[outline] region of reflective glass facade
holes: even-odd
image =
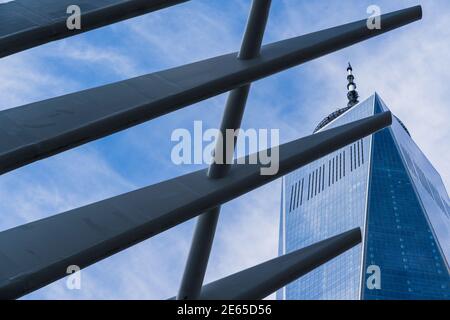
[[[284,178],[283,184],[280,231],[280,254],[288,253],[316,242],[359,226],[363,231],[363,243],[308,274],[278,292],[278,299],[442,299],[449,299],[450,279],[448,266],[449,236],[450,232],[448,207],[449,199],[440,177],[397,120],[393,127],[361,140],[302,168]],[[322,129],[324,130],[372,115],[387,108],[378,95],[374,95],[345,113]],[[377,265],[381,271],[381,289],[369,290],[366,285],[367,267]],[[425,193],[426,199],[422,200],[421,193]],[[414,187],[418,183],[422,185],[418,188]]]

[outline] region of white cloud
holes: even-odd
[[[42,60],[34,56],[29,51],[21,54],[7,57],[0,60],[0,93],[1,99],[0,110],[5,109],[57,95],[64,93],[64,87],[68,90],[72,89],[76,86],[71,79],[49,72]]]
[[[79,65],[80,67],[88,65],[99,72],[106,70],[115,72],[119,76],[123,78],[129,78],[138,75],[139,71],[137,67],[137,63],[130,58],[120,52],[114,47],[99,46],[79,39],[65,39],[57,44],[57,50],[49,52],[49,56],[59,57],[64,56],[65,59],[69,59],[71,63]]]

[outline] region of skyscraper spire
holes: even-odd
[[[348,74],[347,78],[348,82],[347,88],[348,90],[347,96],[349,101],[347,107],[341,108],[335,111],[328,116],[320,122],[318,126],[315,128],[314,133],[315,133],[328,124],[340,116],[359,103],[359,95],[356,90],[357,86],[354,82],[353,70],[351,65],[349,62],[347,70]]]
[[[353,70],[351,64],[349,63],[347,70],[348,74],[347,78],[348,82],[347,88],[348,92],[347,96],[349,101],[348,103],[348,107],[352,107],[356,105],[356,104],[360,102],[358,101],[359,95],[357,91],[356,90],[357,86],[354,82]]]

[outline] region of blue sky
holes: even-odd
[[[450,184],[450,137],[448,96],[450,44],[450,3],[445,0],[423,0],[424,20],[258,82],[253,85],[242,128],[280,128],[281,143],[310,134],[319,121],[329,113],[346,104],[346,68],[348,60],[352,62],[361,100],[377,91],[398,117],[407,125],[414,139],[441,174],[447,188]],[[194,0],[185,4],[123,22],[68,39],[41,46],[0,60],[0,110],[168,68],[238,50],[251,0]],[[205,127],[215,128],[219,125],[226,95],[221,95],[174,113],[6,174],[0,177],[0,230],[6,229],[142,187],[199,169],[199,166],[175,166],[170,159],[172,130],[179,128],[192,128],[194,120],[203,120]],[[66,290],[64,279],[25,297],[29,299],[160,299],[177,293],[195,222],[190,221],[82,271],[82,291]],[[277,253],[280,185],[277,181],[224,205],[206,279],[209,282],[274,257]],[[303,1],[299,0],[274,0],[264,43],[268,43],[367,17],[366,10],[370,4],[379,5],[384,13],[421,3],[407,0],[388,1],[334,0]]]

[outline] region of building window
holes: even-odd
[[[329,173],[328,186],[332,185],[331,184],[331,160],[329,160],[329,171],[328,171]]]
[[[325,175],[325,164],[323,164],[322,171],[322,191],[324,191]]]
[[[362,164],[364,164],[364,139],[361,139],[361,150]]]
[[[336,176],[335,181],[337,182],[339,177],[338,175],[339,171],[339,167],[338,162],[339,158],[337,154],[335,158],[336,159],[336,163],[335,174],[335,178]]]
[[[353,167],[352,156],[353,150],[351,145],[350,147],[350,162],[351,172],[353,171]]]
[[[360,141],[357,142],[358,154],[358,167],[362,166],[361,165],[360,152]]]
[[[293,193],[294,191],[294,185],[291,186],[290,203],[289,212],[293,211],[292,210]]]
[[[303,194],[304,182],[304,178],[302,178],[301,187],[300,203],[301,206],[303,203]]]
[[[318,183],[321,181],[318,178],[318,169],[316,169],[315,174],[315,189],[314,194],[315,196],[317,195]]]
[[[299,204],[300,195],[301,183],[299,179],[298,184],[298,186],[296,198],[296,202],[295,207],[298,208]]]
[[[346,174],[345,170],[346,166],[345,155],[346,154],[344,149],[343,154],[343,174],[344,178]]]
[[[309,174],[308,183],[308,195],[307,200],[311,199],[310,198],[310,191],[311,187],[310,189],[311,181],[311,174]]]
[[[334,166],[334,160],[335,160],[333,156],[333,171],[331,173],[331,183],[334,184],[334,171],[335,173]]]
[[[295,182],[294,194],[293,198],[293,202],[292,209],[295,210],[296,197],[298,184],[296,183]]]
[[[318,186],[318,192],[320,195],[321,190],[321,186],[322,174],[322,166],[320,166],[319,169],[319,177],[318,181],[319,179]]]

